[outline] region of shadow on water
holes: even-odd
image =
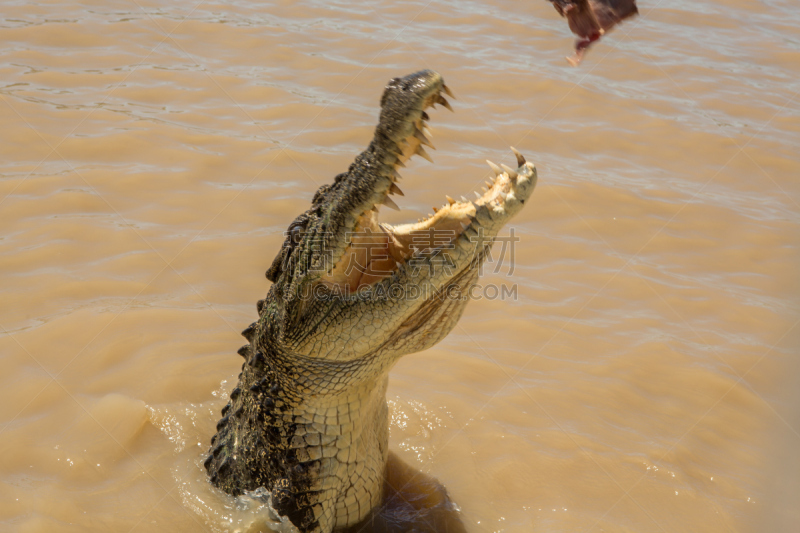
[[[438,480],[415,469],[390,452],[387,467],[387,478],[385,484],[385,495],[383,505],[372,513],[366,520],[359,524],[341,531],[341,533],[467,533],[461,520],[459,508],[450,498],[445,488]]]
[[[452,501],[443,485],[434,478],[414,469],[390,451],[387,466],[387,475],[384,487],[384,499],[382,505],[376,509],[361,523],[344,529],[337,529],[334,533],[466,533],[466,529],[462,523],[458,506]],[[260,505],[260,510],[250,515],[249,525],[237,530],[249,533],[267,533],[297,531],[287,520],[280,520],[271,510],[267,511],[266,505]],[[266,500],[259,500],[262,504],[266,504]],[[245,513],[253,513],[252,508]]]

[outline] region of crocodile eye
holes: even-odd
[[[297,244],[299,244],[303,237],[306,229],[301,226],[297,225],[290,228],[289,233],[291,245],[293,249]]]
[[[287,232],[289,239],[282,252],[283,259],[281,264],[283,271],[288,271],[294,251],[297,246],[302,240],[306,230],[303,223],[297,223],[290,226]]]

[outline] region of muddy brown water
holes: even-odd
[[[411,468],[436,478],[448,489],[469,532],[787,532],[800,530],[800,398],[798,394],[800,169],[800,13],[793,1],[769,0],[639,2],[641,15],[607,34],[576,70],[564,62],[573,41],[566,24],[545,0],[526,2],[169,2],[168,1],[4,2],[0,6],[0,357],[0,530],[27,532],[231,532],[257,529],[264,511],[210,489],[201,466],[218,414],[239,372],[240,331],[256,317],[255,303],[269,288],[264,276],[289,222],[306,207],[315,189],[346,168],[371,137],[382,87],[389,78],[425,68],[439,70],[456,93],[455,112],[432,112],[436,165],[416,159],[405,172],[401,213],[384,214],[389,221],[415,220],[450,196],[470,196],[491,173],[483,159],[513,164],[512,144],[539,167],[539,188],[505,235],[520,239],[484,271],[482,291],[451,335],[434,349],[405,357],[390,374],[391,449]]]

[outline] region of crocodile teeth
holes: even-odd
[[[447,100],[439,94],[438,96],[437,94],[437,99],[436,103],[438,103],[442,105],[452,112],[454,111],[453,109]]]
[[[451,205],[452,205],[457,202],[456,201],[448,195],[446,195],[446,199],[450,206]]]
[[[512,146],[510,148],[515,155],[517,160],[518,166],[519,167],[520,167],[526,164],[526,161],[523,155],[516,149]]]
[[[462,202],[467,203],[468,201],[468,199],[462,195],[460,198]]]
[[[484,193],[488,192],[488,191],[487,187],[481,187],[481,189]]]
[[[421,118],[426,121],[430,120],[430,118],[428,114],[424,111],[421,114]]]
[[[497,176],[501,175],[503,173],[501,168],[496,165],[496,164],[489,160],[486,160],[487,165],[488,164],[495,174]]]
[[[448,86],[444,85],[442,87],[445,93],[449,96],[454,99],[456,99],[455,95],[453,93]]]
[[[481,196],[477,191],[473,191],[477,199],[480,199],[481,197]]]
[[[469,223],[463,222],[459,223],[461,224],[462,231],[466,230],[469,226]]]
[[[382,204],[387,206],[388,207],[397,211],[400,211],[400,209],[397,205],[391,198],[387,196],[382,200]]]
[[[427,160],[432,163],[434,162],[430,155],[426,152],[422,146],[423,145],[418,145],[418,146],[415,153],[419,155]]]
[[[440,208],[434,207],[432,207],[432,208],[434,212],[434,213],[438,213],[439,209]]]
[[[398,158],[395,164],[400,167],[405,168],[406,166],[400,158],[398,156]],[[399,175],[400,174],[396,175],[399,176]]]
[[[396,194],[401,196],[405,196],[403,192],[396,184],[392,183],[389,190],[391,193]]]
[[[511,179],[516,179],[518,175],[516,171],[515,171],[509,167],[503,164],[501,164],[501,166]]]
[[[435,147],[431,142],[424,134],[421,130],[417,129],[416,128],[414,135],[414,137],[420,141],[423,144],[430,147],[430,148],[435,149]]]
[[[422,131],[427,137],[432,137],[434,136],[432,130],[429,126],[423,126]]]
[[[493,182],[492,184],[489,180],[485,181],[486,186],[490,188],[493,186]]]

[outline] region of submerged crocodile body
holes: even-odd
[[[377,221],[378,206],[397,207],[389,196],[400,193],[398,168],[414,154],[430,159],[422,145],[430,146],[426,108],[439,104],[451,108],[441,93],[451,94],[439,73],[424,71],[391,80],[382,94],[380,120],[370,145],[333,184],[321,187],[314,196],[311,208],[291,222],[281,249],[266,275],[273,283],[265,299],[257,303],[259,318],[242,333],[249,342],[238,351],[245,359],[239,381],[222,413],[205,466],[212,483],[232,496],[263,487],[270,491],[272,508],[304,533],[327,533],[360,523],[382,502],[388,451],[388,410],[385,398],[389,369],[403,355],[424,350],[444,338],[460,318],[481,265],[503,225],[521,209],[537,183],[535,167],[516,152],[518,169],[491,165],[497,175],[488,190],[475,201],[452,200],[423,221],[394,227]]]

